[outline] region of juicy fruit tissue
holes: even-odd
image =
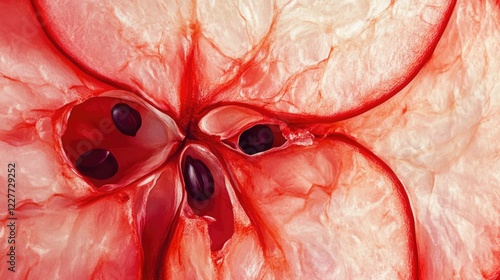
[[[0,2],[0,115],[0,140],[2,193],[0,243],[3,250],[0,279],[500,279],[500,145],[495,140],[499,137],[500,87],[497,75],[500,65],[500,6],[498,1],[321,1],[87,1],[7,0]]]

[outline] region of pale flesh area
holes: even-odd
[[[406,187],[415,213],[419,254],[422,265],[421,272],[425,279],[498,279],[500,268],[500,161],[499,125],[500,101],[500,83],[498,76],[500,69],[500,18],[498,1],[458,1],[451,20],[432,58],[407,88],[386,103],[360,116],[339,124],[388,163],[393,169]]]

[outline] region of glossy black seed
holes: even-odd
[[[139,112],[128,105],[124,103],[119,103],[114,106],[113,107],[111,112],[113,121],[118,130],[124,134],[130,136],[135,136],[142,124],[142,120],[141,116]]]
[[[212,174],[206,165],[200,160],[187,156],[185,162],[183,173],[185,185],[186,190],[190,196],[192,198],[199,201],[203,201],[207,200],[213,196],[214,190],[214,180]]]
[[[241,135],[239,139],[239,146],[246,154],[251,155],[271,149],[273,147],[274,137],[272,130],[268,126],[264,125],[256,125],[244,131]]]
[[[82,175],[95,179],[102,180],[109,179],[117,173],[118,169],[118,163],[116,159],[113,154],[109,151],[101,148],[97,148],[89,151],[80,155],[75,164],[76,168]]]

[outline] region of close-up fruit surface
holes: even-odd
[[[0,279],[500,279],[500,142],[500,81],[500,4],[497,0],[351,1],[169,1],[165,0],[117,1],[1,0],[0,5],[0,176],[2,183],[0,209],[0,242],[3,254],[0,266]]]

